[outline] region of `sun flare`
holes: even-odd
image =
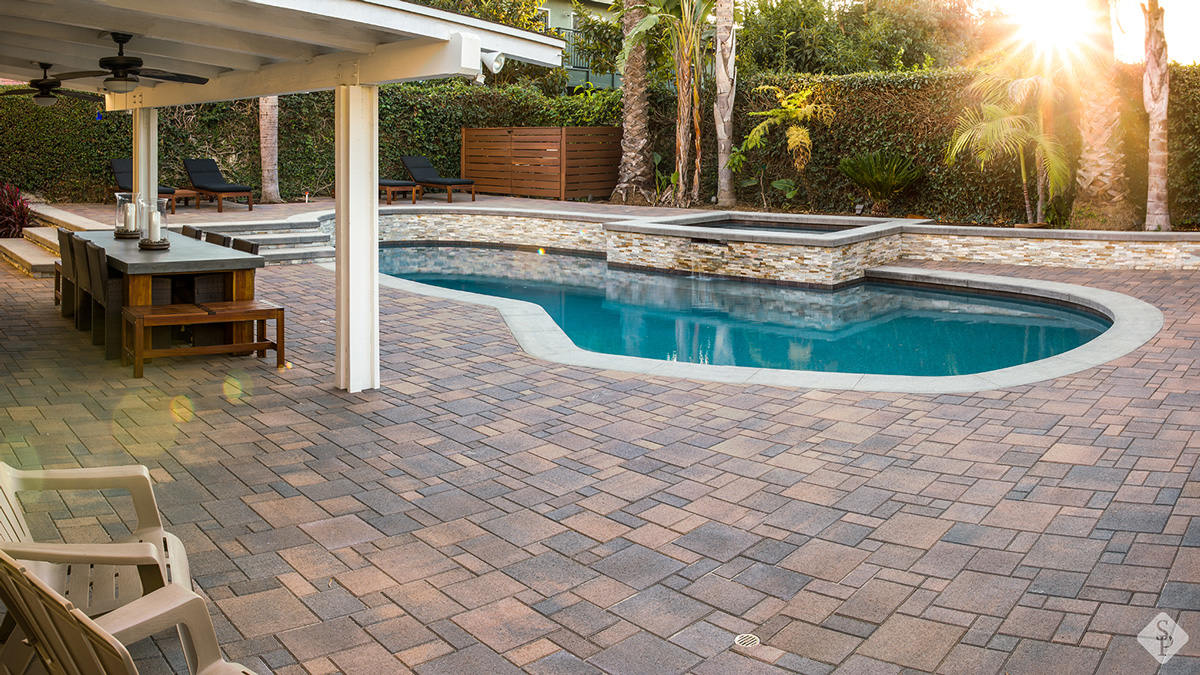
[[[1018,43],[1029,46],[1044,57],[1054,57],[1063,62],[1068,62],[1076,55],[1086,39],[1088,26],[1088,10],[1085,0],[1008,0],[998,6],[1005,11],[1015,28],[1015,37]]]

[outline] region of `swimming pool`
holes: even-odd
[[[1096,339],[1112,325],[1111,320],[1075,308],[1032,300],[869,282],[835,291],[805,289],[766,284],[644,273],[609,268],[603,259],[508,250],[448,247],[404,246],[381,249],[380,271],[392,276],[449,289],[537,303],[579,348],[592,352],[692,364],[800,371],[931,377],[961,376],[1003,369],[1064,354]]]

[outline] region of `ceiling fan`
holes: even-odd
[[[103,84],[107,90],[114,93],[128,93],[137,87],[142,77],[158,80],[197,84],[204,84],[208,82],[207,78],[143,67],[143,60],[135,56],[124,55],[124,46],[134,37],[130,34],[114,32],[109,34],[118,47],[118,55],[105,57],[99,60],[100,71],[87,71],[70,74],[76,77],[94,77],[108,75]]]
[[[47,73],[53,64],[39,62],[37,65],[43,70],[43,77],[29,81],[29,88],[24,89],[10,90],[0,93],[0,96],[34,94],[31,99],[39,106],[46,107],[54,105],[57,100],[57,96],[64,96],[91,101],[103,101],[104,97],[94,94],[60,89],[64,80],[93,76],[91,72],[75,72],[63,73],[51,76]]]

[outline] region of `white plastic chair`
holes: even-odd
[[[50,675],[134,675],[138,672],[125,644],[142,639],[170,626],[178,626],[193,673],[197,675],[256,675],[242,665],[228,663],[222,658],[206,603],[202,598],[178,583],[170,583],[95,620],[91,619],[6,553],[0,551],[0,597]],[[145,555],[153,555],[148,544],[122,545],[127,548],[143,548]],[[24,672],[0,667],[0,674]]]

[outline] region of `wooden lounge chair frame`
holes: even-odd
[[[218,213],[223,212],[223,199],[228,198],[235,199],[243,196],[247,198],[248,210],[253,211],[253,203],[252,190],[247,186],[237,186],[226,181],[215,161],[210,158],[202,158],[198,159],[185,159],[184,163],[191,185],[191,189],[217,202]],[[242,189],[218,189],[212,188],[216,183],[210,184],[202,182],[207,188],[197,184],[197,176],[207,175],[215,175],[220,178],[220,184]]]
[[[451,202],[454,190],[465,191],[470,190],[472,201],[476,201],[475,188],[475,181],[468,179],[442,177],[425,156],[402,156],[401,161],[413,180],[426,191],[433,188],[446,190],[447,202]]]

